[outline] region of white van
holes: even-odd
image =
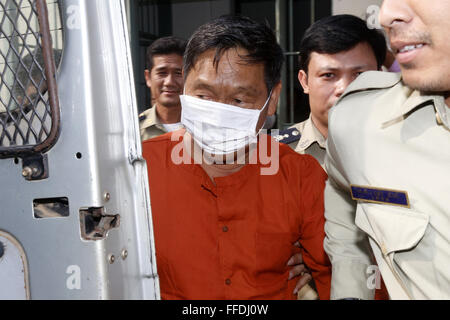
[[[0,0],[0,248],[0,299],[160,299],[153,234],[146,164],[141,155],[133,71],[128,36],[125,6],[124,0],[30,0],[26,1]]]

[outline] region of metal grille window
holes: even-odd
[[[0,0],[0,157],[18,156],[25,154],[45,152],[56,142],[59,134],[59,108],[56,84],[56,66],[61,58],[62,32],[58,1],[32,0]]]

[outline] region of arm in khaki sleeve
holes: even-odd
[[[302,254],[304,262],[311,271],[311,274],[315,282],[318,293],[321,300],[330,300],[331,265],[328,257],[323,248],[323,240],[325,236],[324,227],[325,220],[324,217],[324,211],[323,192],[327,175],[318,162],[313,157],[307,156],[305,169],[301,180],[302,186],[301,186],[303,210],[303,220],[300,232],[300,241],[302,249]]]
[[[325,189],[325,230],[326,236],[324,242],[324,247],[331,261],[332,265],[331,299],[355,298],[369,300],[374,299],[374,290],[369,289],[367,285],[367,267],[372,264],[369,245],[367,235],[355,225],[356,205],[355,201],[351,199],[350,192],[350,185],[339,170],[340,166],[335,159],[339,159],[333,141],[333,137],[329,134],[327,142],[327,152],[325,163],[328,174],[328,178]]]

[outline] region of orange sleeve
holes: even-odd
[[[303,216],[300,233],[300,241],[302,248],[302,254],[304,262],[310,270],[318,291],[320,300],[330,300],[331,274],[331,264],[323,246],[325,235],[324,226],[325,222],[324,213],[324,191],[327,175],[317,161],[312,156],[306,156],[301,182],[301,186],[302,216]]]

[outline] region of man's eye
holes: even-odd
[[[198,94],[195,96],[199,99],[206,100],[212,100],[210,96],[199,94]]]
[[[320,76],[327,79],[333,78],[334,76],[334,74],[332,73],[325,73]]]
[[[234,104],[235,104],[239,105],[243,103],[243,101],[239,99],[235,99],[233,100]]]

